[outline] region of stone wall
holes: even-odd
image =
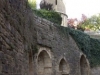
[[[91,68],[91,75],[100,75],[100,67],[93,67],[95,68]]]
[[[84,55],[85,62],[87,60],[86,57],[77,46],[75,42],[69,34],[67,35],[63,34],[57,25],[51,22],[44,19],[38,17],[34,15],[32,11],[29,8],[27,4],[27,1],[23,0],[0,0],[0,42],[0,75],[42,75],[40,74],[49,75],[60,75],[64,74],[75,75],[80,75],[81,71],[80,63],[81,59],[81,56]],[[64,64],[67,68],[63,67]],[[90,64],[86,62],[88,66]],[[39,65],[40,67],[42,69],[39,69]],[[87,68],[88,67],[84,68],[87,69]],[[44,60],[41,59],[43,58]],[[60,65],[60,70],[59,68]],[[84,72],[83,70],[82,72]],[[88,68],[89,70],[89,67]]]
[[[37,34],[37,45],[41,46],[42,47],[50,48],[51,52],[52,55],[53,53],[52,57],[53,61],[52,59],[53,64],[52,62],[53,67],[54,71],[53,69],[53,75],[55,75],[59,74],[59,63],[62,58],[66,58],[65,59],[70,68],[70,70],[69,74],[72,75],[79,75],[80,73],[80,63],[81,55],[84,54],[80,51],[75,42],[69,34],[67,36],[62,33],[59,28],[59,26],[51,22],[41,18],[34,15],[34,20],[33,20],[36,26],[35,25],[36,29],[35,27]],[[88,68],[86,68],[88,72],[89,72],[89,63],[86,62],[88,66],[86,67]],[[36,59],[35,57],[36,60],[33,61],[37,61],[38,53],[36,53],[35,55]],[[34,64],[37,65],[38,65],[37,62]],[[83,75],[85,75],[84,73]],[[87,59],[86,60],[87,62]],[[89,73],[88,74],[89,75]]]
[[[60,12],[66,14],[66,10],[65,6],[63,2],[63,0],[45,0],[47,2],[45,3],[52,4],[53,11],[54,10],[58,12]],[[40,0],[43,1],[44,1],[44,0]]]
[[[31,44],[34,45],[31,43],[34,43],[33,38],[34,38],[33,36],[35,35],[33,31],[34,31],[32,25],[31,25],[32,23],[30,19],[29,21],[29,16],[27,12],[28,12],[27,7],[28,7],[26,2],[28,1],[22,0],[0,0],[0,75],[28,75],[29,71],[29,51],[33,50],[31,48]],[[27,36],[32,35],[29,37]],[[29,41],[31,40],[32,42]]]

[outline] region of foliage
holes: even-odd
[[[90,57],[90,48],[91,50],[90,41],[90,36],[86,34],[81,31],[72,29],[70,29],[69,33],[73,38],[76,42],[80,50],[82,50],[84,54],[85,53],[88,57],[89,59]]]
[[[83,22],[87,20],[87,16],[84,14],[82,14],[81,20],[79,20],[76,18],[72,18],[68,19],[68,26],[71,28],[79,30],[84,31],[85,29],[82,24]],[[77,25],[78,25],[78,26],[77,27]]]
[[[92,65],[91,64],[92,67],[100,65],[100,59],[99,61],[100,55],[100,40],[96,39],[90,38],[91,42],[90,40],[91,44],[90,42],[91,46],[91,57],[90,62]]]
[[[29,5],[32,9],[36,9],[36,0],[28,0]]]
[[[83,31],[75,30],[73,29],[60,26],[57,26],[58,28],[62,33],[62,34],[66,35],[67,33],[67,37],[69,33],[70,34],[76,42],[80,50],[82,50],[83,53],[86,54],[86,55],[89,60],[91,67],[97,66],[100,65],[100,60],[98,60],[100,56],[100,40],[95,39],[91,38],[90,37],[90,36],[82,32]],[[56,12],[52,11],[42,10],[33,10],[35,14],[41,17],[51,21],[52,22],[56,23],[60,25],[62,20],[61,16]],[[88,28],[95,30],[100,30],[100,15],[98,16],[94,16],[86,20],[85,20],[81,23],[80,24],[81,26],[79,27],[85,29]]]
[[[94,67],[100,65],[100,60],[98,60],[100,56],[100,39],[96,39],[90,38],[90,36],[79,30],[77,30],[70,28],[60,26],[56,26],[59,28],[57,29],[61,29],[58,31],[62,32],[62,35],[63,33],[66,37],[66,33],[68,35],[69,33],[72,37],[76,42],[76,43],[81,51],[85,54],[86,54],[86,55],[89,60],[91,68],[92,67]]]
[[[49,10],[53,10],[52,6],[54,5],[49,3],[48,3],[44,0],[42,0],[40,3],[40,8],[42,9]]]
[[[100,30],[100,14],[97,16],[95,16],[95,15],[90,18],[89,18],[85,20],[81,23],[77,26],[79,26],[84,29],[88,29],[98,31],[96,30]]]
[[[65,35],[66,36],[67,34],[67,37],[69,33],[70,34],[74,40],[75,40],[77,45],[78,45],[79,49],[83,51],[82,52],[86,54],[89,59],[91,55],[90,56],[91,51],[90,53],[91,47],[90,42],[91,44],[90,40],[90,36],[81,31],[70,28],[61,26],[57,26],[57,27],[61,33]]]
[[[86,54],[86,55],[89,60],[91,68],[92,67],[94,67],[100,65],[100,60],[98,60],[100,56],[100,40],[96,39],[90,38],[90,36],[84,33],[83,32],[78,30],[70,29],[69,33],[73,38],[76,42],[80,50],[82,50],[83,53]]]
[[[60,26],[58,25],[54,25],[56,26],[58,30],[60,35],[65,36],[69,39],[69,35],[68,37],[69,32],[69,28],[67,27]]]
[[[62,19],[60,14],[56,12],[52,11],[47,11],[50,10],[52,10],[52,4],[46,4],[48,3],[45,4],[47,9],[49,9],[47,10],[44,9],[36,10],[36,0],[28,0],[29,5],[35,14],[40,17],[44,18],[54,23],[58,23],[56,24],[61,25]]]
[[[71,28],[75,29],[76,25],[77,27],[78,22],[77,18],[71,19],[73,18],[69,19],[68,20],[68,26]]]
[[[39,10],[33,10],[34,13],[38,16],[46,19],[54,23],[56,23],[60,25],[61,25],[62,19],[59,13],[53,11],[41,10],[43,9]]]

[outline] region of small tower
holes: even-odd
[[[53,10],[61,14],[62,19],[62,23],[61,26],[67,27],[67,21],[68,15],[67,17],[66,12],[65,3],[64,5],[63,0],[42,0],[39,2],[44,1],[46,1],[47,4],[52,4],[52,10]],[[38,0],[38,1],[39,1],[40,0]]]

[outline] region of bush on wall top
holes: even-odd
[[[42,9],[40,10],[33,10],[34,13],[38,16],[46,19],[54,23],[58,23],[56,24],[61,25],[62,19],[59,13],[53,11],[49,11]]]
[[[28,0],[28,3],[31,8],[32,9],[36,9],[36,0]]]

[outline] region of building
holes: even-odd
[[[52,9],[61,14],[62,20],[62,24],[61,25],[65,27],[67,27],[67,20],[68,16],[66,14],[66,10],[65,6],[63,2],[63,0],[43,0],[39,1],[41,0],[37,0],[38,6],[39,6],[41,1],[46,1],[47,3],[52,4],[53,4],[52,8],[54,8]],[[38,8],[39,8],[40,7],[38,7]]]

